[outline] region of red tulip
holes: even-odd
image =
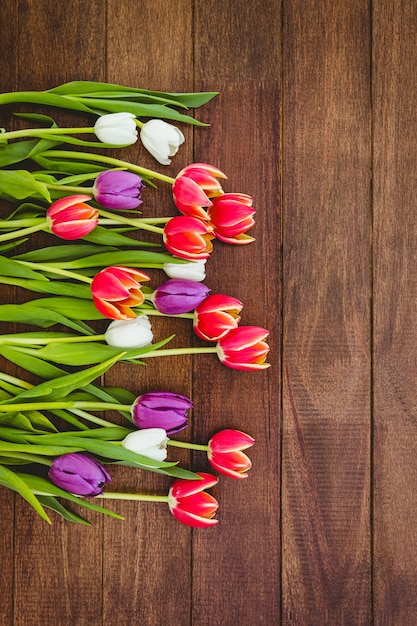
[[[165,226],[163,236],[164,243],[167,250],[177,257],[194,260],[204,259],[209,257],[213,247],[211,241],[214,237],[211,226],[199,219],[187,216],[178,216],[171,219]]]
[[[217,341],[228,334],[232,329],[237,328],[240,320],[239,314],[243,306],[241,302],[237,299],[227,295],[217,294],[207,296],[195,309],[193,325],[195,333],[201,338],[208,341]]]
[[[250,436],[240,431],[230,429],[226,429],[219,432],[212,437],[208,443],[208,459],[213,468],[219,472],[228,476],[236,478],[247,478],[247,471],[251,468],[252,464],[250,460],[242,451],[254,444],[254,439]]]
[[[210,165],[202,163],[197,163],[186,166],[177,176],[173,185],[173,193],[175,205],[181,213],[204,220],[208,220],[207,208],[213,204],[209,199],[223,194],[223,189],[216,178],[227,178],[221,171]]]
[[[168,496],[168,502],[170,510],[176,519],[184,524],[189,526],[202,528],[216,525],[219,521],[213,518],[218,508],[218,503],[214,497],[204,491],[204,489],[212,487],[218,483],[218,478],[206,473],[196,473],[203,480],[197,480],[177,479],[171,486]]]
[[[240,244],[246,244],[255,240],[245,233],[250,229],[255,223],[253,216],[255,212],[252,208],[252,199],[249,195],[234,193],[229,193],[214,199],[208,210],[208,215],[214,231],[216,238],[227,243]]]
[[[270,333],[265,329],[253,326],[241,326],[230,331],[224,338],[220,339],[217,345],[217,351],[220,361],[225,365],[233,369],[244,370],[258,370],[267,368],[271,365],[265,362],[269,349],[268,344],[264,341]]]
[[[135,269],[130,268],[113,266],[106,268],[97,274],[92,281],[91,288],[94,303],[99,312],[108,318],[112,319],[123,320],[136,317],[130,307],[142,304],[144,300],[144,296],[140,288],[140,282],[146,281],[150,279],[146,274]]]
[[[51,204],[46,213],[48,224],[51,231],[59,237],[68,240],[73,240],[81,238],[90,233],[98,225],[98,211],[84,202],[92,199],[89,195],[80,195],[67,196],[58,200]]]

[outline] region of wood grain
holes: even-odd
[[[417,478],[416,445],[416,423],[417,413],[416,390],[417,375],[416,356],[417,334],[415,320],[417,296],[417,282],[415,272],[415,252],[417,243],[416,182],[415,170],[416,148],[416,127],[415,104],[417,93],[416,49],[413,43],[417,35],[417,8],[414,2],[406,2],[393,6],[388,2],[381,1],[374,6],[373,21],[374,178],[374,230],[375,234],[374,257],[374,455],[374,517],[375,625],[414,624],[417,615],[416,580],[417,541],[412,522],[417,511],[416,482]]]
[[[164,504],[118,502],[105,504],[125,516],[124,522],[89,513],[90,528],[71,525],[54,516],[52,528],[46,525],[21,498],[0,487],[0,626],[124,626],[135,622],[143,626],[273,626],[414,626],[417,622],[416,584],[417,546],[413,523],[417,513],[415,445],[416,435],[416,302],[415,251],[417,244],[415,197],[417,66],[417,7],[413,1],[363,0],[274,0],[238,2],[231,0],[69,0],[4,0],[0,5],[0,90],[45,89],[69,80],[90,79],[167,91],[219,90],[218,96],[194,114],[211,125],[205,128],[181,127],[187,140],[165,172],[173,176],[187,163],[209,162],[226,172],[225,191],[251,194],[256,211],[255,242],[246,247],[216,243],[205,281],[214,293],[232,294],[243,302],[242,323],[270,329],[270,369],[265,372],[239,372],[224,367],[213,354],[150,359],[146,368],[117,364],[102,381],[139,392],[160,388],[189,395],[194,401],[190,427],[177,438],[204,443],[218,430],[230,426],[251,433],[257,442],[249,452],[254,465],[247,480],[235,481],[222,475],[213,492],[220,502],[218,527],[199,531],[178,524]],[[114,490],[167,493],[169,479],[119,466],[112,474]],[[194,335],[189,320],[156,319],[153,326],[157,340],[175,332],[171,346],[206,345]],[[176,211],[168,184],[144,191],[143,215],[173,215]],[[123,151],[123,158],[153,169],[161,169],[139,143]],[[205,453],[178,453],[182,465],[211,472]],[[0,109],[0,126],[17,129],[22,123],[11,112],[32,108],[21,105]],[[0,303],[23,301],[22,289],[1,289]],[[59,111],[60,124],[85,125],[82,115]],[[160,271],[151,270],[152,287],[166,279]],[[24,245],[43,246],[48,239],[40,234]],[[16,376],[18,370],[3,362],[0,366]],[[1,215],[9,213],[9,205],[1,204]],[[134,237],[153,238],[139,231]]]
[[[283,341],[283,449],[282,466],[283,624],[369,624],[371,611],[370,572],[370,340],[370,256],[371,210],[370,183],[370,37],[367,2],[333,3],[301,2],[286,2],[284,14],[283,159],[284,336]]]

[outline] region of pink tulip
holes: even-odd
[[[217,178],[227,178],[220,170],[208,164],[201,163],[197,163],[186,166],[177,176],[173,185],[173,194],[175,205],[181,213],[204,220],[208,220],[208,215],[206,209],[212,205],[210,198],[218,196],[223,194],[223,190]]]
[[[144,300],[144,296],[141,290],[140,282],[146,281],[150,279],[146,274],[135,269],[130,268],[113,266],[106,268],[97,274],[92,281],[91,288],[94,303],[98,311],[108,318],[116,320],[123,320],[136,317],[130,307],[142,304]]]
[[[168,503],[170,510],[176,519],[185,525],[200,528],[217,525],[218,520],[213,518],[218,508],[218,503],[214,497],[204,491],[204,489],[210,488],[217,484],[218,478],[212,475],[200,472],[196,474],[201,477],[201,480],[196,480],[178,479],[171,485],[168,496]]]
[[[253,226],[255,222],[253,218],[255,211],[252,207],[252,199],[249,195],[234,193],[229,193],[214,199],[208,210],[209,217],[216,238],[227,243],[240,244],[246,244],[255,240],[245,233]]]
[[[217,294],[213,294],[205,298],[202,303],[195,308],[193,325],[195,333],[201,338],[208,341],[217,341],[226,336],[230,331],[238,326],[240,319],[239,314],[243,306],[241,302],[237,299],[227,295]]]
[[[68,240],[73,240],[81,238],[90,233],[98,225],[98,211],[84,202],[92,199],[90,196],[81,194],[66,197],[58,200],[51,204],[46,213],[48,224],[51,231],[59,237]]]
[[[221,473],[234,478],[247,478],[247,471],[251,468],[252,464],[249,458],[241,451],[253,445],[255,440],[250,436],[240,431],[229,429],[225,429],[215,434],[208,443],[208,459],[213,468]]]
[[[269,368],[270,364],[265,362],[267,355],[269,351],[269,347],[265,340],[268,336],[269,332],[265,329],[253,326],[242,326],[233,329],[223,338],[217,343],[217,351],[220,361],[229,368],[241,370],[257,370]]]
[[[169,252],[178,257],[186,259],[197,260],[208,258],[213,248],[211,240],[215,237],[212,233],[212,228],[206,223],[201,220],[194,217],[184,216],[176,216],[167,222],[164,229],[163,238],[165,246]]]

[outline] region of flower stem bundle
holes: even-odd
[[[18,103],[52,108],[57,116],[63,108],[89,119],[78,126],[59,126],[53,117],[33,111],[18,114],[28,127],[0,132],[0,197],[13,206],[0,220],[0,283],[20,288],[27,298],[23,303],[7,302],[0,304],[0,322],[25,325],[23,331],[0,334],[0,356],[42,380],[36,384],[0,372],[0,483],[21,495],[49,523],[47,508],[76,523],[89,523],[70,509],[73,504],[120,518],[117,514],[92,502],[93,498],[164,501],[176,520],[197,528],[216,526],[217,499],[205,490],[215,487],[220,479],[204,471],[194,472],[167,458],[183,447],[220,474],[239,479],[246,478],[252,463],[244,451],[253,445],[255,439],[239,430],[225,429],[212,435],[207,443],[178,440],[175,435],[187,427],[192,399],[163,389],[134,396],[128,389],[100,386],[97,381],[121,360],[133,369],[150,358],[213,354],[228,368],[250,372],[268,369],[268,329],[241,324],[243,304],[235,295],[215,293],[205,284],[206,266],[216,245],[247,245],[255,240],[249,232],[255,224],[252,198],[245,193],[224,191],[226,176],[218,167],[205,163],[190,163],[173,176],[129,161],[106,151],[123,149],[139,141],[159,165],[169,166],[186,138],[177,125],[191,124],[202,129],[207,125],[186,112],[202,106],[217,94],[213,92],[176,94],[88,81],[73,81],[45,91],[0,93],[0,105]],[[166,494],[123,494],[109,489],[115,464],[174,478]],[[192,345],[167,347],[175,335],[154,342],[154,329],[160,317],[176,318],[179,324],[190,323],[197,339]],[[149,215],[147,197],[156,185],[171,188],[172,200],[164,216]],[[40,232],[52,237],[46,247],[30,246]],[[161,270],[166,276],[154,284],[148,270]]]

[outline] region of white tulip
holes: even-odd
[[[126,320],[115,320],[110,323],[105,334],[105,339],[108,345],[119,348],[141,348],[152,344],[153,336],[152,328],[148,316],[141,315],[135,318]]]
[[[143,124],[140,133],[140,137],[144,146],[160,164],[167,165],[171,163],[170,157],[174,156],[177,152],[179,147],[185,140],[183,133],[176,127],[160,119],[153,119]]]
[[[122,446],[127,449],[136,453],[158,461],[164,461],[167,456],[167,444],[168,438],[165,430],[161,428],[147,428],[149,429],[137,430],[127,435],[122,442]]]
[[[97,137],[101,142],[116,145],[130,145],[136,143],[138,136],[138,129],[135,120],[136,116],[128,112],[120,112],[118,113],[107,114],[98,118],[94,127],[94,131]]]
[[[202,282],[206,277],[205,266],[207,259],[204,259],[196,261],[192,261],[185,263],[166,263],[163,265],[163,269],[170,278],[176,278],[190,280],[196,282]]]

